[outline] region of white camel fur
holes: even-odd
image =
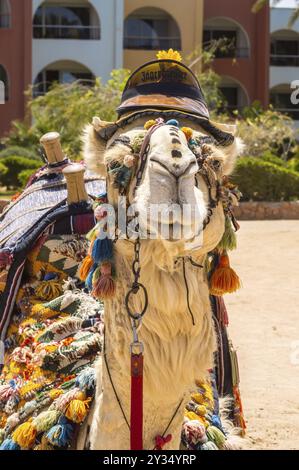
[[[185,405],[197,379],[204,379],[207,375],[207,370],[213,366],[213,354],[216,345],[209,298],[209,290],[203,269],[192,265],[186,257],[191,256],[196,263],[203,265],[208,252],[215,248],[224,233],[224,214],[221,202],[214,210],[210,222],[204,230],[192,240],[192,225],[189,239],[171,240],[141,240],[141,274],[140,281],[147,289],[149,300],[148,308],[138,334],[144,346],[144,449],[154,449],[155,436],[162,434],[167,427],[179,403],[183,399],[182,404],[167,432],[172,434],[172,439],[164,449],[178,449]],[[208,189],[202,177],[197,173],[198,167],[195,157],[189,148],[184,133],[179,129],[179,143],[173,143],[169,131],[169,126],[161,126],[151,137],[147,162],[140,187],[134,196],[133,189],[137,183],[134,177],[130,183],[129,200],[136,203],[143,224],[147,223],[146,215],[150,205],[159,202],[169,206],[173,203],[190,204],[202,223],[206,215],[208,202]],[[130,417],[130,359],[129,346],[132,340],[131,326],[125,307],[124,299],[132,280],[133,243],[127,240],[118,240],[114,249],[116,272],[116,293],[113,299],[105,302],[105,334],[106,356],[113,382],[127,419]],[[97,387],[95,404],[89,418],[91,425],[90,439],[91,449],[130,449],[129,430],[113,391],[104,361],[101,357],[97,364]],[[127,135],[132,140],[134,136],[144,133],[143,126],[146,119],[140,119],[124,129],[119,129],[106,146],[97,133],[104,124],[99,118],[94,118],[93,125],[86,127],[84,139],[84,153],[87,166],[107,179],[109,204],[117,205],[118,190],[112,187],[110,177],[106,172],[107,164],[113,160],[121,161],[130,152],[127,146],[118,143],[109,150],[109,145],[121,135]],[[211,158],[219,161],[218,178],[231,173],[240,148],[238,138],[231,146],[223,148],[211,146]],[[182,257],[184,257],[189,293],[190,306],[194,317],[194,326],[187,305],[186,287],[183,275]],[[132,309],[140,310],[142,296],[138,294],[132,300]],[[199,135],[207,135],[200,127],[192,123],[192,129]],[[172,149],[180,150],[182,158],[173,158]],[[190,126],[190,122],[181,120],[180,125]],[[233,125],[225,130],[233,131]]]

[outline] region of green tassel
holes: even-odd
[[[225,230],[222,238],[217,247],[218,250],[222,252],[223,251],[229,251],[233,250],[237,248],[237,242],[236,235],[231,222],[231,219],[226,214],[225,219]]]

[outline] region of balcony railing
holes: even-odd
[[[34,98],[45,95],[50,89],[51,87],[55,82],[48,81],[40,81],[42,82],[37,82],[33,85],[32,90],[32,94]],[[70,85],[68,86],[79,84],[87,87],[91,87],[95,85],[95,80],[93,79],[75,79],[75,80],[69,83],[64,83],[66,85]],[[56,82],[57,83],[64,84],[62,83],[57,81]]]
[[[276,110],[282,113],[287,115],[293,119],[294,120],[299,120],[299,109],[291,108],[287,108],[275,107]]]
[[[295,67],[299,66],[299,55],[273,55],[273,53],[270,57],[270,65],[275,66],[288,66]]]
[[[0,28],[9,28],[10,26],[10,14],[0,14]]]
[[[166,49],[172,48],[177,50],[181,50],[181,41],[180,37],[160,36],[156,38],[155,37],[141,36],[124,36],[124,48],[127,49],[153,50]]]
[[[64,39],[87,40],[100,40],[100,26],[88,26],[76,25],[72,26],[62,25],[33,25],[33,37],[36,39]]]
[[[249,58],[250,54],[249,48],[247,47],[235,47],[237,48],[233,48],[222,51],[218,49],[215,53],[215,58],[222,58],[226,59],[227,58],[231,59],[236,58]]]

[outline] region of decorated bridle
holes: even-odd
[[[139,450],[143,448],[143,355],[144,347],[138,336],[138,331],[148,307],[148,296],[146,288],[140,281],[141,266],[140,261],[140,235],[139,232],[134,242],[134,258],[132,264],[133,282],[125,297],[125,307],[130,320],[133,338],[130,345],[131,363],[131,407],[130,426],[126,417],[109,371],[106,355],[103,354],[111,384],[125,420],[130,430],[131,450]],[[102,206],[108,202],[106,194],[101,196],[94,202],[94,208],[97,225],[87,236],[91,243],[88,255],[81,265],[80,276],[94,297],[104,300],[110,299],[114,295],[115,289],[114,280],[115,270],[113,264],[113,243],[111,239],[99,237],[99,232],[104,231],[107,212]],[[214,137],[198,137],[194,139],[192,128],[181,128],[187,139],[188,145],[196,157],[198,165],[198,174],[202,176],[208,189],[208,206],[207,215],[203,223],[203,231],[211,221],[214,210],[220,202],[223,204],[226,220],[229,219],[237,231],[238,227],[232,212],[233,199],[239,198],[239,194],[236,188],[229,184],[225,177],[220,184],[217,174],[217,160],[207,159],[211,154],[209,145],[220,145]],[[111,161],[107,167],[107,173],[112,179],[114,187],[118,189],[121,195],[125,195],[128,205],[128,189],[134,175],[136,175],[136,182],[132,192],[134,196],[142,182],[148,158],[151,137],[156,130],[165,125],[179,127],[178,121],[173,119],[166,122],[161,118],[148,121],[145,125],[146,133],[143,139],[132,143],[126,139],[116,138],[109,147],[110,148],[118,143],[128,146],[133,154],[125,156],[123,164]],[[165,434],[181,405],[181,401],[175,411],[168,426],[162,435],[156,436],[156,449],[161,449],[172,437]],[[130,305],[132,296],[140,292],[143,294],[143,303],[139,312],[133,312]],[[227,145],[231,144],[233,140],[227,139]],[[136,168],[136,156],[138,154],[138,163]],[[191,311],[192,320],[194,325],[194,319]]]

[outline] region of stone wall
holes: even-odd
[[[238,220],[270,220],[283,219],[287,220],[294,219],[299,220],[299,201],[293,201],[291,202],[244,202],[240,203],[239,207],[234,207],[234,214]]]

